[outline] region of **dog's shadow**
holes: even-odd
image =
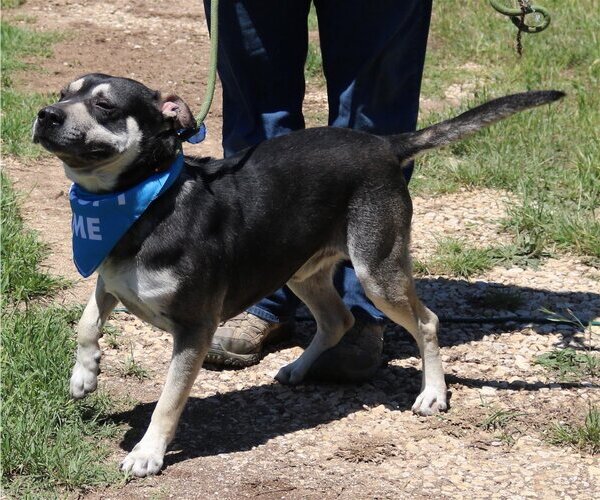
[[[276,383],[248,388],[203,398],[190,398],[182,415],[175,439],[169,447],[169,452],[165,457],[165,467],[193,458],[250,450],[274,438],[329,423],[364,409],[365,405],[372,406],[384,405],[394,411],[409,411],[419,391],[421,376],[420,370],[389,365],[380,369],[375,377],[378,383],[348,384],[308,384],[295,387],[284,386]],[[142,437],[149,423],[156,403],[141,403],[130,411],[112,415],[109,420],[116,423],[127,423],[130,427],[126,432],[120,445],[125,451],[129,452]],[[462,385],[470,387],[492,386],[502,390],[536,391],[551,384],[515,382],[511,383],[499,380],[485,380],[448,375],[446,379],[449,385]],[[563,383],[563,387],[580,387],[575,383]]]
[[[364,405],[374,406],[382,404],[391,409],[402,411],[409,410],[420,389],[421,373],[418,369],[400,367],[384,363],[371,382],[360,384],[321,384],[309,383],[296,387],[284,386],[276,383],[248,388],[203,398],[190,398],[182,415],[176,437],[165,460],[167,466],[190,458],[249,450],[278,436],[332,422],[362,409]],[[600,305],[600,294],[572,292],[555,292],[489,283],[485,285],[447,279],[419,280],[419,292],[428,305],[442,317],[448,315],[436,305],[436,294],[440,306],[452,301],[452,317],[469,317],[486,315],[489,308],[482,310],[476,307],[478,297],[491,290],[511,295],[519,295],[529,310],[539,306],[559,312],[568,308],[583,324],[599,314],[600,310],[592,310],[593,304]],[[442,347],[475,341],[491,333],[508,334],[517,329],[517,325],[484,323],[465,326],[460,323],[441,324],[440,341]],[[155,403],[142,403],[130,411],[111,415],[108,420],[118,423],[127,423],[131,427],[124,436],[121,447],[129,451],[141,438],[149,422]],[[385,339],[384,356],[386,360],[414,356],[418,353],[413,341],[397,326],[388,327]],[[516,382],[462,377],[447,374],[448,385],[461,385],[469,387],[491,386],[506,390],[536,391],[551,384]],[[578,329],[576,324],[545,325],[533,324],[531,328],[538,333],[559,333],[564,340],[570,340]],[[303,346],[311,339],[307,332],[313,330],[313,325],[304,320],[297,340]],[[579,387],[578,383],[563,383],[563,387]],[[504,316],[500,310],[495,316]]]

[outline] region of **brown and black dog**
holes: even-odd
[[[336,263],[349,258],[369,299],[392,320],[410,332],[418,344],[423,364],[422,386],[412,411],[425,416],[447,408],[447,393],[437,340],[438,318],[417,297],[411,271],[409,248],[412,205],[402,171],[403,165],[420,152],[448,144],[516,112],[560,99],[564,95],[557,91],[534,91],[495,99],[457,117],[416,132],[385,137],[339,128],[318,128],[300,131],[266,141],[226,160],[187,158],[170,187],[151,203],[114,246],[98,268],[97,286],[78,325],[78,350],[70,385],[72,397],[81,398],[96,389],[101,354],[98,341],[104,321],[119,300],[136,316],[174,334],[174,350],[166,382],[146,433],[121,465],[137,477],[157,473],[216,327],[286,283],[306,304],[317,321],[317,334],[299,359],[281,369],[275,378],[283,384],[301,383],[315,358],[338,342],[354,321],[331,283]],[[33,139],[63,160],[67,176],[89,194],[123,193],[168,167],[182,155],[177,129],[196,127],[190,110],[177,96],[164,96],[133,80],[90,73],[66,86],[59,102],[40,110],[34,126]],[[101,237],[102,227],[90,225],[88,236]]]

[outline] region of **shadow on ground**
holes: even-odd
[[[329,423],[363,409],[364,405],[375,406],[382,404],[391,409],[398,411],[409,410],[418,392],[420,384],[420,370],[388,365],[380,369],[374,382],[355,385],[327,384],[316,385],[312,384],[290,387],[277,384],[259,386],[203,398],[190,398],[181,419],[176,438],[169,448],[171,452],[164,458],[166,466],[193,458],[249,450],[279,436]],[[133,410],[113,415],[109,418],[113,422],[130,425],[120,445],[127,452],[141,439],[156,403],[144,403],[136,406]],[[483,380],[450,375],[446,378],[451,390],[453,385],[473,387],[491,386],[504,390],[536,391],[554,384],[516,382],[511,384],[500,380]],[[560,384],[566,388],[581,387],[574,383]]]
[[[418,353],[415,344],[401,328],[391,325],[385,335],[384,361],[371,383],[353,384],[305,384],[295,387],[283,386],[276,383],[239,390],[203,398],[190,398],[181,419],[176,437],[165,460],[166,466],[191,458],[249,450],[277,436],[329,423],[369,406],[384,405],[393,410],[404,411],[409,410],[419,391],[421,374],[419,369],[387,365],[388,360],[414,356]],[[419,280],[419,291],[424,301],[441,316],[464,317],[483,316],[490,312],[476,307],[477,297],[491,290],[519,295],[529,311],[543,307],[558,312],[569,310],[584,324],[599,314],[592,306],[600,304],[600,294],[572,292],[553,292],[523,287],[501,285],[494,283],[474,283],[439,278]],[[440,341],[442,347],[475,341],[488,334],[508,334],[517,329],[518,322],[498,324],[484,322],[477,324],[449,323],[441,326]],[[149,422],[155,403],[142,403],[130,411],[111,415],[109,420],[130,425],[121,444],[122,449],[130,450],[142,436]],[[558,384],[530,383],[521,380],[513,383],[501,380],[494,380],[448,375],[447,380],[451,391],[453,386],[480,387],[484,385],[504,390],[534,391]],[[530,327],[539,334],[558,333],[568,341],[578,330],[577,325],[559,324],[534,324]],[[300,323],[294,343],[306,345],[314,328],[313,320],[306,320],[307,311],[299,311]],[[565,388],[583,387],[576,383],[559,384]],[[496,311],[496,316],[505,315],[503,311]]]

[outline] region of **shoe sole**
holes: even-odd
[[[254,365],[258,363],[262,357],[262,353],[244,354],[238,354],[223,350],[219,350],[212,348],[210,348],[204,360],[204,364],[209,364],[215,368],[222,367],[242,368]]]

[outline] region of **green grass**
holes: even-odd
[[[143,367],[140,363],[135,360],[133,353],[133,347],[134,346],[130,345],[130,354],[123,363],[121,371],[121,375],[124,377],[133,377],[139,380],[143,380],[149,378],[149,374],[148,370]]]
[[[594,454],[600,453],[600,411],[598,407],[592,406],[588,411],[584,422],[580,425],[574,425],[556,424],[552,430],[550,436],[550,441],[554,444],[572,446],[578,450]]]
[[[323,84],[325,80],[324,79],[322,64],[322,56],[319,44],[311,41],[308,46],[307,58],[305,64],[305,78],[308,80],[312,80],[312,83],[316,83]]]
[[[121,345],[120,340],[121,333],[120,329],[113,325],[109,323],[105,323],[103,328],[104,338],[109,348],[114,349],[119,349]]]
[[[0,174],[1,197],[0,201],[1,229],[2,243],[0,247],[1,277],[0,275],[2,302],[16,304],[49,294],[68,285],[65,280],[51,276],[47,272],[39,270],[39,263],[47,251],[46,246],[39,241],[34,232],[25,228],[19,212],[19,206],[17,197],[4,174]]]
[[[33,70],[34,64],[23,62],[23,58],[43,58],[51,56],[51,44],[60,38],[57,34],[40,33],[15,27],[3,22],[0,25],[2,41],[1,61],[2,71],[2,90],[0,106],[3,110],[1,124],[2,145],[4,154],[11,154],[22,156],[36,157],[42,155],[42,149],[31,143],[31,128],[38,110],[52,100],[48,95],[38,94],[25,94],[15,89],[13,85],[13,75],[16,70]]]
[[[306,58],[304,71],[306,80],[313,84],[319,85],[323,85],[325,81],[324,78],[322,64],[322,56],[318,40],[313,40],[309,40],[307,56]],[[308,29],[311,34],[314,34],[318,32],[318,23],[314,4],[311,3],[308,19]]]
[[[566,91],[568,95],[564,102],[519,114],[443,151],[429,153],[424,159],[412,185],[413,191],[435,193],[452,191],[464,186],[473,188],[486,187],[507,190],[518,194],[521,203],[511,205],[505,225],[514,235],[523,252],[538,256],[548,252],[565,251],[596,257],[600,256],[600,143],[597,139],[597,131],[600,126],[600,95],[597,91],[600,75],[597,3],[592,0],[573,2],[547,0],[544,4],[552,14],[552,26],[542,33],[523,36],[524,54],[521,59],[514,52],[514,25],[478,0],[449,0],[434,3],[434,16],[423,85],[423,96],[443,102],[449,85],[473,84],[473,95],[462,102],[459,110],[448,104],[441,112],[423,114],[422,126],[453,116],[459,111],[495,96],[531,89],[554,88]]]
[[[114,464],[102,461],[109,453],[103,439],[115,432],[115,426],[102,420],[114,404],[100,392],[80,403],[73,402],[68,395],[68,384],[75,346],[72,323],[81,312],[79,308],[42,307],[43,301],[68,283],[40,269],[40,263],[48,248],[38,240],[35,233],[25,228],[19,210],[19,201],[7,178],[2,173],[0,180],[1,238],[1,291],[2,348],[0,352],[1,386],[1,461],[3,494],[16,498],[35,498],[64,496],[66,491],[115,482],[120,476]],[[14,71],[33,67],[22,62],[24,57],[47,57],[50,53],[50,43],[57,37],[22,30],[2,23],[2,144],[4,153],[31,156],[39,153],[30,146],[30,128],[36,111],[48,97],[21,94],[12,87]]]
[[[34,57],[41,58],[46,58],[52,55],[51,44],[60,38],[57,34],[40,33],[16,27],[3,22],[0,25],[0,32],[2,40],[2,51],[1,55],[2,75],[2,86],[10,86],[12,83],[12,73],[16,70],[28,69],[34,67],[34,65],[23,61],[24,58]]]
[[[439,241],[434,253],[426,262],[420,261],[414,261],[413,266],[416,273],[453,276],[465,278],[482,273],[497,265],[513,261],[515,256],[513,247],[499,247],[479,248],[471,247],[463,240],[456,238],[447,238]]]
[[[487,431],[495,433],[493,438],[511,447],[516,443],[514,435],[521,434],[516,425],[520,417],[526,416],[526,414],[521,412],[510,409],[499,409],[487,404],[482,398],[482,406],[489,408],[489,412],[485,418],[479,423],[479,427]]]
[[[488,430],[496,430],[503,429],[512,421],[520,416],[525,415],[524,413],[513,410],[509,410],[499,409],[500,410],[495,410],[489,415],[488,415],[480,425],[483,429]]]
[[[21,5],[26,2],[24,1],[26,0],[1,0],[0,3],[0,7],[3,9],[9,8],[13,8]]]
[[[81,313],[80,308],[67,309],[54,307],[45,308],[31,303],[34,298],[47,297],[66,282],[39,271],[39,262],[43,258],[45,249],[32,232],[25,229],[18,211],[16,197],[7,181],[2,176],[2,251],[1,255],[2,275],[2,348],[0,356],[0,366],[2,375],[1,438],[2,485],[10,492],[21,498],[26,491],[36,497],[44,492],[83,487],[114,482],[118,476],[115,466],[101,462],[107,453],[101,438],[114,431],[114,426],[100,422],[99,417],[108,411],[111,402],[101,394],[80,403],[73,402],[68,395],[68,384],[75,346],[72,323]]]
[[[8,88],[2,92],[2,109],[14,110],[14,112],[4,114],[2,118],[1,129],[3,149],[3,154],[10,154],[22,157],[27,157],[36,158],[46,154],[39,146],[32,143],[31,139],[32,127],[34,119],[38,111],[49,103],[52,99],[45,95],[41,94],[26,94],[16,91],[11,88]]]
[[[562,380],[578,380],[588,377],[596,377],[600,376],[600,357],[596,354],[585,351],[579,351],[569,348],[557,349],[541,355],[536,358],[535,363],[544,367],[555,374]]]
[[[103,462],[109,451],[101,438],[115,433],[115,425],[101,422],[101,417],[108,412],[111,404],[103,395],[90,397],[82,403],[76,403],[68,396],[68,384],[75,346],[72,336],[72,323],[81,311],[76,309],[28,307],[25,311],[12,310],[2,314],[3,336],[1,360],[2,370],[2,481],[7,490],[14,492],[70,489],[114,482],[120,476],[114,464]]]

